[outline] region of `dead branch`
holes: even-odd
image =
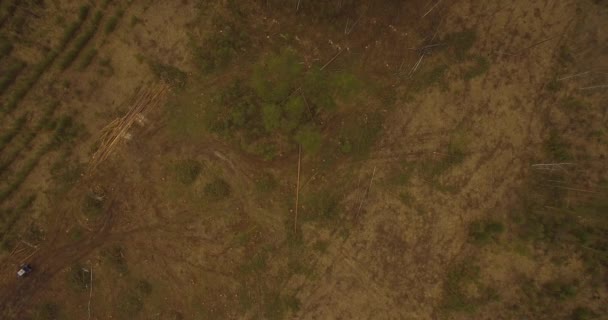
[[[342,48],[338,53],[323,66],[322,66],[320,70],[323,70],[337,58],[344,50]]]
[[[604,85],[599,85],[584,87],[578,89],[580,90],[588,90],[600,88],[607,88],[608,86],[608,84],[602,84]]]
[[[374,167],[372,175],[367,189],[363,197],[362,198],[356,214],[358,216],[359,213],[368,194],[371,189],[373,180],[375,175],[376,169],[376,167]]]
[[[437,7],[442,0],[438,0],[435,4],[436,5],[434,5],[420,18],[423,18],[428,15],[431,11],[435,9],[435,7]]]
[[[301,145],[299,145],[298,162],[297,176],[296,193],[295,211],[294,222],[294,233],[297,233],[297,225],[298,213],[299,201],[300,181],[301,161]]]
[[[88,319],[92,318],[91,317],[91,302],[93,286],[93,267],[91,263],[90,274],[90,291],[88,305]]]

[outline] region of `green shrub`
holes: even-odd
[[[557,280],[546,283],[544,287],[548,294],[550,296],[559,300],[563,300],[571,298],[577,295],[577,288],[574,284],[566,283],[561,280]]]
[[[256,189],[261,192],[266,193],[274,191],[278,186],[278,184],[276,180],[272,174],[268,173],[264,173],[257,179],[256,180]]]
[[[575,320],[590,320],[596,318],[597,316],[592,310],[586,307],[577,307],[572,311],[570,319]]]
[[[447,34],[443,42],[446,42],[454,52],[455,56],[458,60],[463,60],[468,52],[474,44],[476,40],[476,35],[475,31],[471,30],[465,30],[465,31]]]
[[[0,59],[2,59],[4,57],[9,55],[13,49],[13,46],[6,38],[0,37]]]
[[[280,127],[281,123],[281,110],[279,106],[275,104],[269,103],[264,105],[262,109],[262,116],[264,124],[265,129],[269,132],[273,132]]]
[[[193,183],[198,177],[200,173],[201,169],[201,164],[195,160],[188,159],[186,160],[181,160],[176,163],[173,168],[177,179],[181,184],[189,185]]]
[[[439,65],[428,71],[419,73],[415,75],[412,81],[412,85],[411,87],[414,92],[422,91],[434,85],[442,82],[445,74],[448,69],[448,65]]]
[[[305,107],[305,103],[300,96],[296,96],[289,99],[283,108],[281,123],[281,129],[286,132],[291,132],[296,129],[301,125],[304,120]]]
[[[317,129],[312,126],[306,126],[298,131],[294,137],[297,142],[301,145],[303,150],[306,152],[314,154],[320,149],[322,141],[322,135]]]
[[[68,274],[68,281],[73,289],[77,291],[83,291],[89,288],[90,282],[90,276],[89,271],[85,271],[84,266],[78,263],[69,268]]]
[[[151,68],[155,75],[161,79],[165,82],[173,86],[178,87],[183,87],[186,83],[187,78],[187,74],[178,68],[170,65],[163,64],[158,62],[153,62],[155,63],[150,63]]]
[[[558,161],[567,161],[573,159],[570,151],[570,145],[564,141],[560,134],[556,131],[552,131],[548,139],[545,144],[545,149],[551,160]]]
[[[328,190],[319,191],[303,196],[302,203],[303,203],[302,218],[305,221],[323,221],[328,222],[337,218],[339,214],[339,206],[340,200],[336,194]]]
[[[271,55],[260,62],[254,68],[251,80],[251,87],[260,99],[268,102],[281,103],[295,89],[295,85],[302,75],[302,67],[299,63],[297,56],[294,51],[285,48],[281,53]]]
[[[54,320],[59,319],[60,315],[60,309],[58,305],[54,303],[46,303],[39,306],[35,309],[34,316],[33,320]]]
[[[219,201],[229,197],[231,193],[231,188],[229,184],[224,180],[220,178],[217,178],[212,181],[206,184],[203,191],[205,196],[212,201]]]
[[[86,215],[90,217],[95,218],[99,217],[103,213],[104,203],[103,198],[97,195],[89,193],[85,195],[82,206],[83,211]]]
[[[102,251],[102,255],[105,261],[118,271],[120,273],[125,275],[128,271],[128,266],[127,262],[125,258],[124,249],[121,245],[114,245],[108,248],[107,248]]]
[[[247,47],[249,44],[248,36],[245,32],[239,31],[235,25],[228,22],[222,22],[222,32],[211,32],[209,37],[202,40],[203,46],[195,46],[194,54],[201,69],[206,72],[216,71],[227,67],[229,62]]]
[[[472,68],[465,72],[464,76],[465,80],[470,80],[481,75],[482,75],[488,71],[490,67],[490,63],[488,59],[482,56],[476,56],[474,60],[475,60],[475,64]]]
[[[472,242],[479,245],[485,245],[497,239],[497,236],[504,232],[504,226],[499,222],[494,221],[490,220],[478,220],[470,224],[469,230],[469,237]]]

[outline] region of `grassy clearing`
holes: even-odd
[[[256,64],[248,82],[238,80],[222,90],[205,106],[204,122],[209,131],[237,142],[247,152],[271,160],[281,153],[285,154],[297,150],[297,145],[301,144],[305,152],[313,154],[320,150],[329,138],[327,133],[322,132],[319,122],[331,118],[337,114],[338,100],[348,99],[353,96],[361,84],[353,75],[346,72],[328,74],[317,68],[304,72],[298,56],[291,49],[284,49],[278,53],[265,56]]]
[[[82,50],[88,43],[93,37],[96,33],[103,15],[101,11],[97,11],[95,14],[89,27],[81,36],[75,39],[73,48],[66,53],[64,57],[60,63],[60,69],[64,70],[71,66],[74,61]]]
[[[13,149],[12,152],[7,154],[0,163],[0,175],[10,166],[20,153],[23,149],[27,148],[40,131],[49,125],[52,116],[55,110],[59,104],[56,100],[48,104],[48,106],[43,115],[37,124],[28,132],[24,136],[22,141],[17,148]]]
[[[19,84],[11,96],[2,104],[1,111],[3,114],[7,114],[13,111],[45,72],[51,66],[58,56],[60,52],[62,52],[78,30],[88,15],[89,9],[89,5],[80,7],[79,16],[78,20],[70,25],[65,31],[57,49],[51,52],[45,57],[43,61],[36,65],[34,68],[33,74],[22,83]]]
[[[424,90],[430,87],[438,84],[442,84],[445,74],[448,69],[448,65],[440,65],[434,67],[430,70],[419,73],[412,78],[411,87],[412,92],[419,92]]]
[[[20,61],[16,61],[15,63],[10,66],[2,76],[0,76],[0,95],[4,93],[15,81],[17,77],[26,66],[25,62]]]

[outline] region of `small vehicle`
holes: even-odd
[[[25,264],[21,266],[17,273],[17,275],[19,278],[23,278],[24,277],[33,271],[30,265],[29,264]]]

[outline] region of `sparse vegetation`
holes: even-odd
[[[4,75],[0,76],[0,95],[4,93],[15,81],[17,77],[25,67],[27,65],[21,61],[17,61],[11,65]]]
[[[67,51],[63,59],[60,64],[61,69],[65,70],[70,66],[82,50],[94,36],[98,28],[100,22],[103,15],[101,11],[97,11],[92,19],[91,24],[87,30],[79,37],[75,39],[73,48],[71,50]]]

